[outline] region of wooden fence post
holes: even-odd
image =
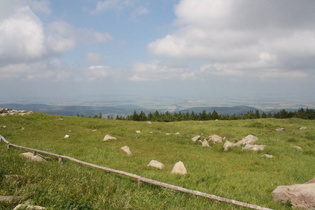
[[[62,165],[63,165],[63,162],[61,157],[59,155],[58,159],[58,163]]]
[[[139,180],[138,178],[138,188],[140,188],[141,182],[140,178]]]

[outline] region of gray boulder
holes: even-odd
[[[31,152],[28,152],[20,154],[21,157],[24,157],[32,161],[42,162],[46,161],[44,158],[39,155],[35,155]]]
[[[305,209],[315,209],[315,183],[312,183],[308,184],[299,184],[287,186],[279,186],[272,192],[273,200],[281,202],[285,204],[286,203],[291,203],[292,207],[296,208]]]

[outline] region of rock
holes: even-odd
[[[244,150],[248,150],[257,151],[261,150],[261,151],[265,149],[266,145],[253,145],[247,144],[241,149]]]
[[[46,209],[45,207],[30,205],[24,204],[20,204],[16,206],[13,210],[42,210]]]
[[[187,171],[183,163],[183,162],[180,161],[176,163],[173,168],[171,172],[173,174],[183,174],[181,175],[187,174]]]
[[[196,136],[191,139],[193,142],[195,142],[200,139],[201,136],[199,135]]]
[[[278,128],[276,129],[274,130],[276,131],[285,131],[285,128]]]
[[[315,183],[315,178],[314,178],[310,180],[303,184],[308,184]]]
[[[139,130],[136,131],[137,135],[138,134],[142,132]]]
[[[227,140],[226,139],[224,146],[223,144],[224,151],[228,151],[228,149],[236,146],[235,143],[231,142]]]
[[[275,157],[273,155],[265,154],[263,155],[262,156],[262,157],[271,158]]]
[[[123,150],[127,155],[132,155],[132,154],[129,147],[128,146],[124,146],[119,149]]]
[[[273,198],[275,201],[279,201],[286,204],[286,203],[290,202],[293,208],[308,209],[315,209],[315,183],[310,183],[312,184],[299,184],[287,186],[278,186],[272,193]]]
[[[298,128],[301,130],[307,130],[307,127],[303,127],[305,126]]]
[[[301,151],[303,150],[301,147],[297,146],[291,146],[294,148]]]
[[[15,204],[13,203],[18,203],[25,198],[21,196],[0,196],[0,203],[11,203]]]
[[[115,139],[117,138],[112,136],[108,134],[106,135],[105,136],[103,140],[104,141],[113,140],[117,140]]]
[[[248,135],[241,140],[235,143],[235,146],[239,146],[253,143],[257,141],[258,139],[258,137],[252,135]]]
[[[22,116],[27,115],[33,113],[32,111],[18,110],[4,108],[0,108],[0,116],[16,115],[18,115]]]
[[[148,124],[152,124],[152,122],[150,121],[145,122]]]
[[[46,161],[44,158],[39,155],[35,155],[31,152],[28,152],[20,154],[21,157],[24,157],[33,161],[41,162]]]
[[[154,168],[163,169],[165,168],[164,164],[163,164],[160,162],[155,160],[151,160],[149,164],[146,166],[156,167]]]
[[[213,135],[212,135],[206,138],[205,141],[206,139],[209,143],[211,141],[215,143],[222,143],[223,138],[220,136],[215,134]]]
[[[202,143],[202,147],[210,147],[209,142],[207,140],[203,140]]]
[[[180,133],[178,132],[176,132],[175,135],[180,135]]]
[[[63,137],[65,138],[69,138],[71,136],[67,134]]]

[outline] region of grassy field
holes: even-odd
[[[89,118],[60,116],[36,113],[26,116],[12,116],[0,117],[0,135],[4,136],[10,143],[42,150],[68,156],[91,163],[132,173],[148,178],[175,185],[244,202],[275,209],[289,209],[289,205],[282,205],[272,200],[271,192],[279,185],[287,185],[303,183],[315,177],[315,121],[296,119],[268,119],[225,121],[208,121],[156,122],[149,124],[145,122],[107,120]],[[102,171],[67,161],[61,166],[56,158],[47,157],[48,162],[30,162],[18,156],[25,151],[18,149],[7,150],[5,143],[0,142],[0,195],[10,195],[25,196],[27,202],[55,209],[241,209],[245,209],[240,207],[174,191],[143,183],[139,189],[137,185],[137,180],[123,176]],[[203,148],[200,143],[190,141],[196,135],[200,135],[204,138],[213,134],[224,136],[230,141],[237,141],[250,134],[257,136],[259,140],[255,143],[267,145],[265,151],[256,152],[248,151],[243,151],[238,147],[224,153],[222,144],[213,145],[209,148]],[[188,173],[184,175],[174,175],[170,173],[174,164],[181,160],[186,166]],[[147,167],[151,159],[160,161],[167,167],[163,170]],[[130,147],[133,156],[128,156],[119,148],[126,145]],[[103,138],[107,134],[115,136],[118,140],[103,142]],[[14,174],[21,175],[14,180],[7,180],[4,175]],[[2,203],[0,209],[11,209],[12,205]],[[263,153],[275,156],[270,159],[262,157]],[[282,133],[274,130],[280,127],[286,128]],[[292,146],[300,146],[304,151],[295,150]],[[298,130],[303,126],[307,126],[308,130]],[[63,139],[66,134],[71,136],[67,139]],[[135,130],[142,130],[138,135]],[[176,131],[181,134],[175,136]],[[59,116],[64,120],[58,120]]]

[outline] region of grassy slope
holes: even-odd
[[[105,120],[76,117],[63,117],[64,121],[56,120],[58,116],[38,113],[27,116],[9,116],[0,118],[0,126],[7,125],[6,129],[0,128],[0,134],[12,143],[69,156],[92,163],[125,171],[149,178],[195,190],[275,209],[284,209],[288,208],[273,201],[271,193],[278,185],[287,185],[306,182],[315,176],[315,137],[314,130],[315,121],[309,121],[297,119],[266,119],[235,121],[191,121],[166,123],[154,122],[151,126],[145,122]],[[17,156],[20,150],[14,149],[7,151],[5,145],[1,142],[0,191],[0,195],[25,195],[38,205],[49,206],[55,209],[88,208],[101,209],[105,206],[110,209],[184,209],[204,209],[208,208],[225,209],[242,209],[229,204],[219,203],[198,197],[144,184],[138,190],[136,181],[129,178],[96,170],[67,161],[63,166],[58,165],[57,161],[52,159],[46,163],[31,163]],[[202,148],[199,143],[193,143],[190,139],[196,135],[200,135],[204,138],[213,134],[224,136],[231,141],[237,141],[249,134],[253,134],[259,138],[258,144],[267,144],[266,150],[262,152],[243,151],[239,148],[235,148],[227,152],[223,152],[222,145],[215,145],[210,148]],[[177,161],[183,161],[189,173],[185,176],[171,175],[170,171]],[[146,166],[152,158],[166,164],[166,170],[157,170]],[[24,175],[21,179],[11,182],[3,178],[7,174],[17,174]],[[126,145],[130,146],[133,156],[126,156],[119,148]],[[115,141],[102,142],[104,135],[109,133],[119,139]],[[273,159],[262,158],[261,155],[266,153],[274,155]],[[277,132],[273,130],[279,127],[287,128],[285,132]],[[299,151],[293,148],[294,144],[302,147],[304,151]],[[309,130],[298,130],[302,126],[307,126]],[[62,137],[66,134],[70,134],[69,140]],[[177,132],[181,135],[164,135]],[[136,134],[135,130],[141,130],[141,134]]]

